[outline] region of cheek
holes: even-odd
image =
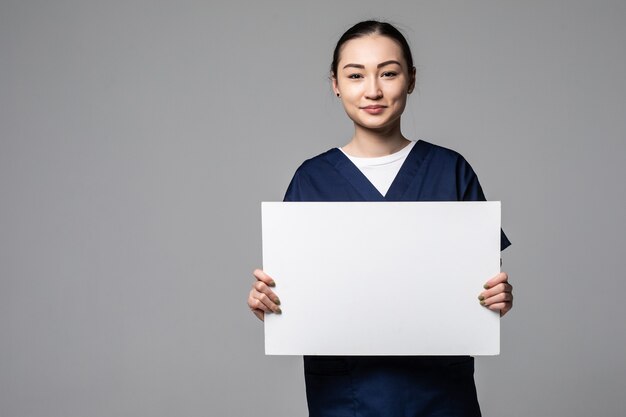
[[[395,91],[393,98],[393,102],[394,101],[396,105],[403,105],[406,103],[408,95],[407,94],[406,89],[402,89],[404,90],[399,90]]]
[[[349,85],[344,85],[341,90],[342,95],[345,99],[349,100],[353,100],[359,97],[359,90],[358,86],[354,85],[351,85],[347,84]]]
[[[342,93],[342,102],[344,106],[347,109],[351,109],[359,106],[361,102],[361,96],[353,91],[347,90],[349,91],[343,90]]]

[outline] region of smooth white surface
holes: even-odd
[[[480,305],[477,297],[486,281],[500,271],[500,202],[262,202],[263,269],[276,280],[275,293],[280,297],[282,314],[265,314],[265,354],[280,355],[494,355],[499,353],[499,315]]]

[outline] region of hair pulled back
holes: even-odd
[[[386,36],[396,41],[401,47],[409,72],[413,66],[413,60],[410,48],[406,39],[399,30],[389,23],[373,20],[367,20],[358,23],[353,26],[344,33],[338,41],[333,54],[333,59],[331,65],[331,77],[337,77],[337,70],[341,48],[347,41],[369,35],[377,35]]]

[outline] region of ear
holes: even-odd
[[[338,87],[338,83],[336,77],[331,73],[330,78],[331,76],[332,84],[333,94],[336,95],[340,92]]]
[[[416,68],[417,67],[413,66],[410,71],[409,78],[410,80],[407,92],[410,94],[414,90],[416,83]]]

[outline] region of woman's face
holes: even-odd
[[[415,82],[415,69],[408,69],[400,46],[391,38],[378,35],[369,35],[348,41],[341,47],[336,76],[333,80],[333,89],[340,94],[345,111],[354,123],[369,129],[382,129],[394,126],[399,121],[406,104],[407,94],[413,90]]]

